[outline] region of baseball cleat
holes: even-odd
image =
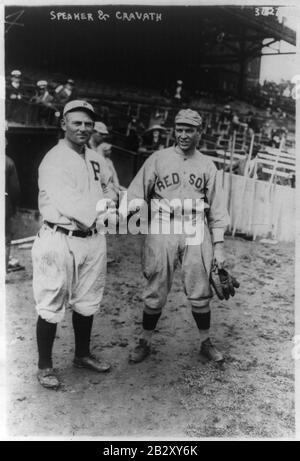
[[[60,385],[61,384],[53,368],[47,368],[45,369],[39,369],[37,375],[38,380],[41,385],[46,388],[51,389],[57,389]]]
[[[146,357],[150,355],[151,351],[151,347],[149,343],[144,339],[140,337],[138,345],[133,349],[133,350],[130,354],[129,358],[129,362],[136,363],[143,361]]]
[[[75,367],[80,368],[85,368],[93,370],[97,372],[106,372],[110,370],[111,366],[110,364],[95,357],[94,355],[90,354],[89,356],[85,357],[75,357],[73,363]]]
[[[211,338],[209,338],[202,342],[201,346],[200,353],[209,360],[211,360],[215,362],[222,362],[224,361],[224,357],[222,353],[213,345],[210,339]]]

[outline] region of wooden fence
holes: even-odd
[[[224,173],[224,179],[221,171],[218,172],[219,181],[223,181],[224,193],[230,217],[230,231],[234,230],[252,236],[254,239],[258,237],[268,237],[276,240],[289,242],[295,240],[295,197],[296,189],[264,181],[238,175],[232,175],[230,179],[230,173]]]

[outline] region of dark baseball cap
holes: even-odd
[[[198,127],[202,125],[202,119],[200,115],[196,111],[189,109],[183,109],[178,112],[178,113],[175,118],[175,124],[185,124]]]

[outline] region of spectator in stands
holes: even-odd
[[[158,125],[162,126],[165,122],[168,116],[168,110],[165,110],[163,114],[158,108],[151,116],[149,124],[149,129],[154,125]]]
[[[32,97],[30,101],[31,103],[40,104],[44,106],[53,108],[53,104],[54,97],[49,93],[48,86],[48,82],[45,80],[39,80],[36,85],[37,87],[36,94]]]
[[[33,121],[39,123],[43,125],[51,125],[58,120],[60,113],[58,109],[54,103],[54,97],[50,93],[48,89],[48,82],[45,80],[40,80],[36,83],[37,87],[36,94],[31,98],[30,103],[34,104],[32,116]]]
[[[126,132],[126,136],[129,136],[131,132],[131,131],[135,131],[138,135],[139,137],[145,130],[145,126],[143,122],[136,116],[132,116],[132,117],[127,126]]]
[[[232,120],[233,115],[232,110],[230,105],[225,105],[222,112],[220,114],[219,118],[219,122],[224,123],[230,123]]]
[[[268,138],[268,140],[271,140],[272,128],[270,122],[266,121],[262,126],[261,130],[262,136],[263,137]]]
[[[250,116],[248,118],[248,131],[250,136],[251,136],[260,132],[260,128],[259,123],[257,119],[253,113],[251,112]]]
[[[177,79],[175,92],[174,97],[175,101],[180,102],[182,99],[182,94],[183,82],[182,80],[178,80]]]
[[[272,147],[279,148],[281,140],[281,133],[279,129],[274,129],[276,130],[272,130],[271,137],[271,141],[270,139],[269,145]]]
[[[64,85],[59,85],[55,90],[55,99],[57,103],[61,106],[63,106],[69,101],[73,99],[76,99],[75,88],[75,84],[74,80],[70,79],[68,79],[65,83]]]
[[[165,133],[166,129],[160,125],[153,125],[152,127],[148,128],[145,132],[142,137],[142,144],[139,150],[141,152],[145,151],[149,151],[153,152],[157,150],[163,149],[165,146],[165,140],[163,134]]]
[[[240,126],[240,123],[238,115],[235,113],[232,114],[232,119],[230,128],[230,132],[233,133],[234,131],[238,131]]]
[[[23,89],[21,81],[21,72],[18,70],[14,70],[11,72],[10,83],[6,89],[6,98],[13,101],[22,99],[24,95]]]
[[[6,120],[14,120],[19,113],[25,95],[21,80],[21,72],[18,70],[13,70],[11,73],[10,80],[6,87]],[[23,123],[23,118],[22,121]]]
[[[280,146],[281,141],[283,137],[286,139],[288,132],[288,131],[285,127],[281,127],[273,130],[272,131],[271,140],[269,144],[272,147],[279,148]]]
[[[141,127],[142,126],[138,124],[138,122],[136,118],[132,118],[129,123],[127,127],[126,135],[126,139],[125,143],[126,149],[131,150],[129,151],[137,152],[139,148],[141,141],[138,131]]]

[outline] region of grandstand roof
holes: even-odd
[[[109,16],[107,20],[99,20],[99,6],[53,7],[25,7],[21,20],[23,27],[11,26],[5,38],[7,71],[12,68],[47,70],[46,74],[60,72],[75,78],[82,77],[115,82],[121,81],[139,85],[151,85],[155,88],[166,87],[182,78],[185,85],[196,86],[199,79],[199,69],[238,64],[246,60],[250,60],[261,55],[263,40],[270,39],[269,44],[282,39],[295,46],[296,36],[294,31],[279,23],[275,16],[255,16],[254,7],[210,6],[112,6],[101,6],[101,11]],[[161,20],[128,19],[130,14],[137,11],[142,14],[151,11],[161,15]],[[91,13],[93,20],[84,19],[80,20],[74,18],[74,13]],[[58,19],[57,13],[63,11],[68,15],[73,15],[73,19]],[[21,7],[6,7],[5,15],[11,15]]]

